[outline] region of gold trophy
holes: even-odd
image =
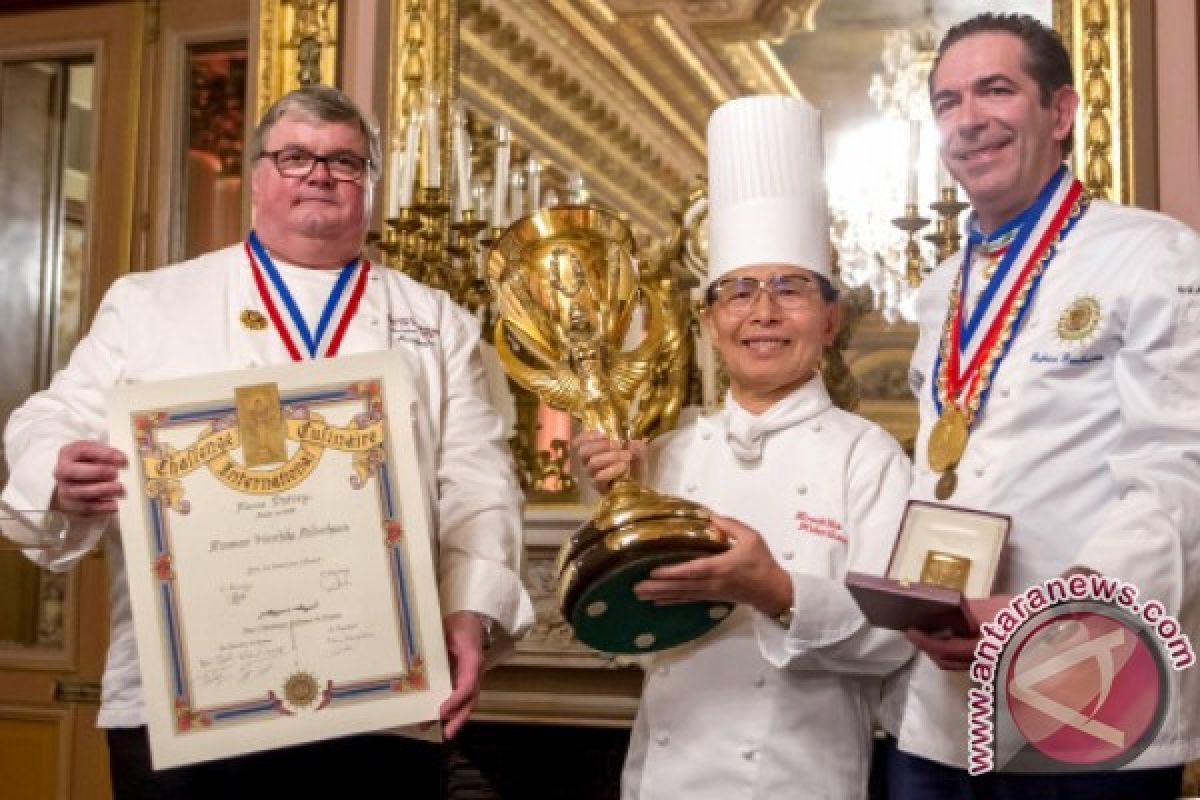
[[[669,297],[650,280],[639,285],[630,230],[615,214],[594,207],[570,206],[539,210],[517,221],[498,238],[488,257],[488,278],[500,311],[493,340],[508,376],[553,408],[570,412],[589,430],[598,430],[613,440],[626,441],[672,425],[682,402],[684,381],[678,379],[678,358],[687,342]],[[725,551],[731,545],[726,536],[710,527],[708,510],[692,502],[660,494],[625,478],[616,480],[591,519],[562,545],[557,562],[559,607],[580,641],[598,650],[616,653],[649,652],[669,648],[703,635],[731,612],[730,603],[699,602],[659,606],[636,598],[632,587],[658,566]],[[644,336],[632,349],[624,349],[631,322],[640,306]]]

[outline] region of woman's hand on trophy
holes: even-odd
[[[594,486],[600,493],[607,493],[614,481],[626,476],[638,479],[645,460],[647,441],[643,439],[623,443],[610,439],[600,431],[587,431],[576,437],[574,444],[578,455]]]
[[[648,578],[634,586],[635,593],[641,600],[668,603],[721,600],[747,604],[773,618],[792,606],[793,594],[791,577],[778,563],[760,533],[731,518],[712,515],[712,526],[732,538],[733,546],[724,553],[657,568],[651,572]]]

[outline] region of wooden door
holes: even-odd
[[[151,269],[195,251],[226,244],[240,234],[241,200],[240,149],[244,134],[231,128],[245,104],[244,73],[224,82],[212,72],[244,70],[250,0],[149,0],[137,2],[23,4],[33,11],[0,13],[0,181],[0,338],[0,421],[62,366],[113,280],[128,270]],[[107,639],[107,567],[99,554],[86,558],[73,572],[58,576],[37,570],[17,552],[0,550],[0,795],[7,800],[101,799],[110,797],[104,736],[95,726]],[[221,129],[216,138],[197,128],[208,123]],[[0,484],[7,478],[0,458]]]
[[[69,353],[107,284],[129,261],[140,50],[144,8],[136,3],[80,9],[11,14],[0,16],[0,178],[6,188],[0,196],[0,275],[4,325],[0,342],[0,423],[29,391],[42,387]],[[0,581],[13,588],[0,601],[0,785],[10,798],[103,798],[108,796],[106,755],[95,721],[107,633],[105,566],[99,558],[88,558],[71,575],[55,576],[33,569],[15,552],[0,553]]]

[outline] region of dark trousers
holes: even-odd
[[[370,790],[396,800],[438,800],[444,796],[443,761],[441,746],[388,734],[365,734],[159,771],[152,770],[146,727],[127,729],[108,729],[107,735],[114,800],[194,800],[284,797],[290,799],[352,797]]]
[[[1181,790],[1183,767],[1074,774],[1037,775],[994,773],[971,776],[965,770],[951,767],[900,751],[894,738],[889,737],[885,744],[887,800],[1177,800]]]

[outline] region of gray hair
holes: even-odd
[[[382,146],[378,128],[359,108],[348,95],[336,88],[324,85],[314,84],[291,91],[272,104],[263,116],[251,137],[248,148],[249,161],[254,162],[263,155],[266,140],[273,127],[287,114],[332,123],[349,123],[357,125],[367,146],[368,174],[372,182],[378,180],[382,171]]]

